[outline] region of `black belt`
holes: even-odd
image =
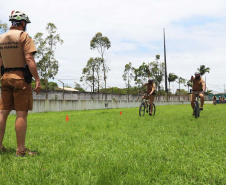
[[[22,67],[20,68],[5,68],[5,72],[12,71],[24,71],[24,68]]]

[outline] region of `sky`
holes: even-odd
[[[89,91],[91,88],[81,82],[82,71],[90,57],[101,57],[98,52],[90,49],[90,42],[97,32],[101,32],[104,36],[108,37],[111,42],[111,47],[106,51],[105,56],[108,65],[110,69],[107,76],[107,87],[117,87],[124,88],[126,85],[122,77],[125,65],[131,62],[133,67],[138,68],[143,62],[148,63],[154,61],[157,54],[160,54],[160,61],[164,63],[164,52],[163,29],[165,27],[167,72],[176,74],[176,75],[185,79],[189,79],[202,64],[210,68],[210,73],[208,73],[202,78],[206,79],[207,89],[215,92],[222,93],[226,88],[226,0],[130,0],[67,0],[63,1],[55,0],[41,0],[37,1],[31,0],[9,0],[5,1],[1,0],[0,7],[0,20],[9,24],[8,18],[12,10],[19,10],[25,12],[29,17],[32,23],[28,25],[27,31],[31,37],[40,32],[46,34],[46,25],[50,22],[54,23],[57,27],[57,31],[64,42],[62,45],[57,45],[55,52],[55,57],[59,62],[59,71],[54,80],[59,86],[63,86],[58,80],[62,81],[66,85],[75,87],[75,82],[80,84]],[[172,92],[179,88],[179,84],[175,82],[170,84]]]

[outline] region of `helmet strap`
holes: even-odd
[[[24,31],[26,32],[27,28],[27,24],[26,21],[23,21],[23,24],[21,20],[21,24],[22,26]],[[24,22],[24,27],[23,25]]]
[[[27,24],[25,23],[24,30],[26,33],[27,29]]]

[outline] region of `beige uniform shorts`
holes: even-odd
[[[21,71],[14,71],[16,72],[11,71],[13,72],[6,72],[1,79],[1,83],[2,85],[1,90],[0,109],[1,110],[8,110],[25,111],[32,110],[33,106],[33,98],[31,84],[28,84],[23,78],[23,72]]]

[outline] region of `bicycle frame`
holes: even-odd
[[[149,100],[144,99],[140,102],[142,103],[146,103],[144,104],[148,105],[146,104],[150,105],[150,104]]]

